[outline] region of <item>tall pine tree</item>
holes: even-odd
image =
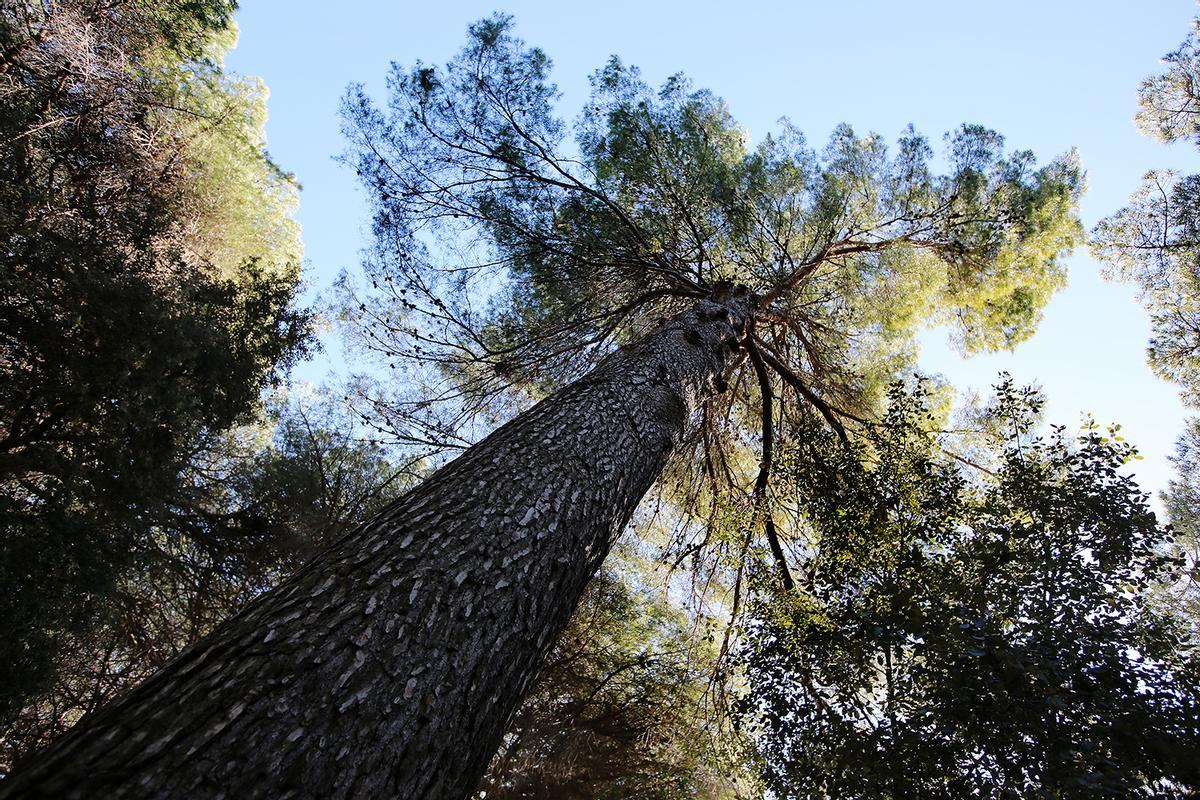
[[[947,136],[947,174],[934,175],[928,142],[909,131],[891,156],[880,139],[840,128],[819,155],[792,129],[752,150],[720,101],[675,77],[657,95],[615,59],[599,73],[572,152],[553,110],[548,58],[511,37],[505,17],[473,25],[466,50],[444,69],[397,70],[387,115],[357,92],[346,103],[354,162],[377,205],[377,293],[354,306],[370,319],[361,336],[424,377],[441,407],[425,396],[389,407],[399,438],[419,446],[467,445],[474,435],[460,423],[544,397],[318,557],[117,704],[89,718],[1,790],[63,797],[214,794],[463,798],[473,790],[517,705],[618,533],[670,458],[697,447],[700,472],[693,497],[731,497],[750,513],[746,536],[765,536],[781,583],[791,583],[789,559],[773,518],[769,482],[773,446],[794,427],[798,407],[812,406],[838,431],[870,412],[885,380],[911,361],[913,331],[928,322],[951,322],[965,350],[1013,345],[1031,332],[1044,301],[1065,280],[1058,258],[1078,240],[1079,170],[1070,156],[1038,169],[1029,153],[1005,154],[998,134],[968,125]],[[775,384],[789,387],[776,417]]]

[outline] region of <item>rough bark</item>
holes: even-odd
[[[280,587],[260,598],[128,695],[88,718],[0,786],[0,798],[321,798],[384,797],[458,800],[470,796],[547,651],[563,630],[584,588],[682,436],[693,411],[717,386],[747,328],[750,299],[740,295],[702,301],[501,428],[314,559]]]

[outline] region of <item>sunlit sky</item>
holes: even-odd
[[[1123,205],[1145,171],[1156,167],[1200,172],[1200,158],[1188,145],[1165,146],[1140,136],[1133,125],[1137,86],[1183,38],[1199,9],[1191,0],[990,2],[667,2],[453,2],[245,0],[237,15],[242,37],[225,64],[230,71],[263,77],[270,89],[269,151],[303,186],[299,216],[304,232],[309,299],[328,289],[341,269],[354,270],[369,233],[367,213],[352,172],[332,160],[343,147],[336,110],[349,82],[361,82],[381,96],[389,61],[443,63],[463,44],[467,24],[498,9],[515,16],[516,34],[552,57],[564,117],[573,119],[586,98],[588,76],[613,53],[638,66],[652,85],[679,71],[726,99],[733,114],[756,141],[787,115],[818,146],[839,122],[892,139],[910,122],[933,141],[962,122],[978,122],[1005,134],[1009,148],[1032,149],[1042,161],[1076,146],[1089,179],[1081,213],[1088,228]],[[1173,387],[1154,377],[1144,364],[1149,323],[1130,286],[1103,282],[1098,264],[1081,250],[1070,259],[1070,286],[1051,301],[1038,334],[1012,352],[963,360],[948,347],[943,331],[923,334],[922,368],[943,375],[959,388],[986,392],[1001,369],[1046,390],[1048,420],[1074,427],[1087,412],[1102,423],[1117,422],[1146,457],[1135,468],[1142,486],[1153,493],[1165,487],[1172,471],[1167,459],[1187,415]],[[336,344],[296,374],[317,383],[342,357]]]

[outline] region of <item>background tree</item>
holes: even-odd
[[[1140,297],[1151,316],[1152,335],[1147,352],[1150,365],[1158,375],[1177,384],[1187,405],[1200,406],[1200,175],[1184,175],[1168,170],[1149,171],[1128,206],[1098,224],[1092,231],[1091,247],[1095,256],[1108,264],[1112,276],[1138,284]],[[1138,126],[1145,134],[1165,143],[1185,141],[1200,147],[1200,50],[1200,19],[1196,19],[1185,42],[1164,57],[1165,71],[1144,80],[1139,91]],[[1179,544],[1189,556],[1189,577],[1176,588],[1181,609],[1191,609],[1194,621],[1200,598],[1194,578],[1200,544],[1200,512],[1194,472],[1198,422],[1193,419],[1178,443],[1175,463],[1180,473],[1163,495],[1170,522],[1180,532]]]
[[[1047,440],[1033,436],[1042,398],[1004,382],[992,411],[999,435],[992,473],[972,478],[941,453],[923,393],[894,388],[888,414],[867,440],[849,447],[816,431],[804,455],[786,459],[788,484],[814,536],[805,595],[761,594],[744,657],[750,679],[742,710],[756,730],[760,764],[770,792],[779,798],[1012,797],[1187,797],[1199,787],[1200,675],[1192,641],[1152,601],[1151,586],[1173,578],[1177,563],[1163,553],[1170,531],[1158,526],[1143,494],[1121,470],[1135,451],[1117,436],[1088,427],[1074,440],[1057,427]]]
[[[307,337],[305,316],[292,307],[302,249],[294,219],[295,185],[269,161],[264,150],[265,90],[257,82],[226,77],[219,57],[234,42],[231,2],[54,1],[4,3],[0,9],[0,582],[6,587],[0,602],[0,718],[7,720],[32,696],[52,686],[61,645],[104,629],[138,601],[125,591],[140,577],[191,568],[179,562],[181,528],[163,525],[198,466],[192,459],[231,426],[250,419],[277,371],[303,352]],[[217,560],[234,557],[246,545],[214,541],[204,530],[193,530]]]
[[[1178,584],[1166,595],[1168,602],[1192,623],[1194,631],[1200,631],[1200,419],[1194,417],[1188,421],[1185,431],[1176,443],[1176,451],[1172,459],[1177,474],[1163,494],[1165,511],[1175,531],[1174,546],[1185,565]]]

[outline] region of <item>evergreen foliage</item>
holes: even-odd
[[[1106,262],[1114,276],[1138,284],[1142,302],[1150,313],[1152,332],[1147,354],[1149,363],[1158,375],[1177,384],[1187,405],[1200,406],[1200,175],[1185,175],[1169,170],[1150,170],[1127,206],[1098,224],[1092,231],[1091,248],[1096,257]],[[1200,105],[1196,79],[1200,72],[1200,19],[1195,20],[1185,42],[1164,57],[1165,71],[1144,80],[1139,91],[1138,126],[1144,133],[1165,143],[1188,142],[1200,148]],[[1195,468],[1200,421],[1193,419],[1178,443],[1174,461],[1179,473],[1164,494],[1165,506],[1189,565],[1187,576],[1172,593],[1180,609],[1190,611],[1193,624],[1200,624],[1200,596],[1195,579],[1200,549],[1200,509]]]
[[[1060,258],[1082,239],[1076,209],[1083,178],[1073,152],[1040,167],[1028,151],[1006,151],[1002,136],[975,124],[947,133],[940,174],[929,141],[909,128],[890,150],[881,137],[839,126],[823,149],[811,147],[791,123],[753,147],[722,100],[675,75],[656,92],[616,57],[592,76],[592,94],[572,130],[557,114],[548,56],[513,37],[511,19],[498,15],[471,25],[465,49],[445,66],[393,67],[386,108],[355,86],[345,99],[346,162],[355,168],[374,211],[375,244],[365,265],[370,287],[347,286],[345,316],[358,343],[398,378],[381,392],[364,392],[361,412],[390,439],[428,452],[462,448],[517,407],[582,374],[616,346],[639,338],[665,317],[732,283],[755,293],[757,309],[746,351],[721,396],[709,402],[679,464],[691,466],[671,501],[688,516],[701,515],[709,524],[684,526],[668,557],[681,561],[724,541],[733,554],[727,584],[740,586],[741,555],[758,552],[719,534],[720,519],[753,517],[754,536],[765,535],[782,580],[789,581],[788,537],[773,524],[769,478],[772,448],[787,441],[801,410],[813,407],[838,432],[871,418],[887,383],[914,366],[916,333],[925,325],[947,324],[967,353],[1013,346],[1030,335],[1048,298],[1066,280]]]
[[[1083,181],[1073,153],[1039,168],[1028,151],[1005,152],[1003,137],[978,125],[965,125],[945,136],[945,174],[934,173],[932,146],[910,128],[891,152],[881,137],[840,126],[823,149],[812,149],[791,123],[753,148],[721,100],[677,75],[655,92],[616,57],[592,76],[592,95],[568,143],[568,126],[555,115],[549,58],[511,36],[511,19],[499,16],[472,25],[467,47],[445,67],[394,67],[387,110],[378,108],[360,86],[347,95],[343,113],[353,165],[375,210],[376,246],[367,267],[373,286],[351,310],[365,344],[392,362],[436,364],[443,387],[472,411],[485,399],[515,385],[539,390],[580,373],[617,343],[636,337],[670,310],[689,304],[723,280],[745,284],[762,296],[756,336],[762,348],[817,395],[860,409],[914,356],[913,334],[924,324],[948,323],[967,352],[1013,346],[1031,334],[1046,300],[1066,279],[1058,258],[1081,239],[1075,209]],[[397,417],[398,437],[424,428],[417,413],[406,428]]]

